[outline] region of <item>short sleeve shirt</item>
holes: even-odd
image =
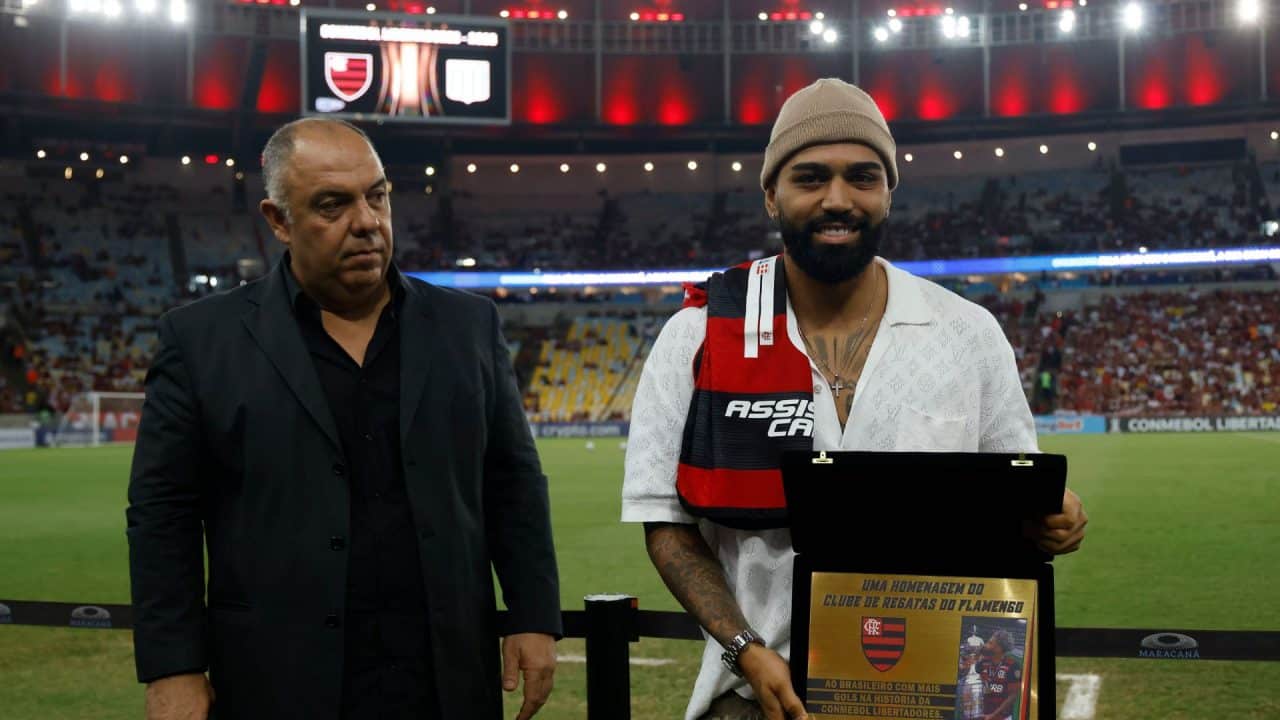
[[[877,257],[888,278],[888,303],[856,390],[847,425],[842,430],[831,391],[817,366],[810,360],[815,406],[814,450],[1018,452],[1038,452],[1034,422],[1021,385],[1012,348],[994,317],[987,310],[925,279],[912,275]],[[634,402],[625,463],[622,504],[622,521],[697,523],[722,564],[730,588],[751,627],[781,656],[789,658],[793,551],[788,530],[742,531],[699,520],[684,511],[676,494],[676,474],[685,423],[694,388],[693,359],[705,339],[706,308],[684,308],[669,319],[659,335],[642,370]],[[709,636],[685,718],[695,720],[708,709],[713,699],[731,688],[750,698],[750,685],[724,668],[719,658],[722,648]],[[804,352],[790,300],[787,303],[787,335],[793,346]]]

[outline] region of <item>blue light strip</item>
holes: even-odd
[[[1167,251],[1161,252],[965,259],[899,262],[894,265],[917,275],[928,277],[1022,273],[1087,271],[1109,269],[1160,268],[1188,266],[1214,266],[1223,264],[1280,262],[1280,247],[1241,248]],[[677,285],[687,282],[699,282],[722,268],[685,270],[595,271],[509,272],[409,272],[412,276],[439,286],[468,289],[632,286],[651,285]]]

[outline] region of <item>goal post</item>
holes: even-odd
[[[95,392],[78,393],[73,398],[66,412],[61,416],[52,442],[59,447],[98,447],[105,443],[131,443],[135,441],[144,398],[144,393],[118,392]]]

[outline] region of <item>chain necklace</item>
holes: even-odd
[[[819,366],[824,373],[824,381],[827,374],[833,378],[828,384],[837,400],[844,389],[851,388],[842,381],[840,374],[832,370],[828,364],[817,356],[812,343],[801,328],[797,318],[796,327],[811,357]],[[854,333],[861,333],[864,329],[872,308],[876,305],[879,283],[879,273],[877,270],[875,290],[864,315]],[[850,357],[856,358],[862,345],[866,339],[863,335],[858,341]]]

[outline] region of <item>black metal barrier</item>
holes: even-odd
[[[630,643],[645,638],[700,640],[704,637],[697,623],[686,613],[639,610],[637,598],[625,595],[593,595],[585,597],[585,610],[563,612],[565,637],[586,638],[588,720],[630,720]],[[1057,628],[1055,636],[1057,657],[1075,657],[1194,660],[1280,661],[1280,631],[1174,630],[1118,628]],[[113,629],[131,629],[134,623],[130,605],[96,605],[0,599],[0,634],[4,625],[16,625]]]

